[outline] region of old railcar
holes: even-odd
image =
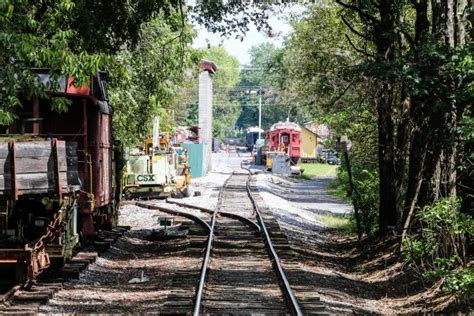
[[[53,81],[58,88],[48,93],[50,97],[43,99],[37,98],[22,100],[22,107],[15,112],[17,119],[9,126],[0,127],[0,280],[14,279],[20,282],[32,280],[43,270],[49,267],[51,259],[63,260],[72,256],[72,252],[81,237],[85,239],[94,235],[99,228],[114,226],[118,215],[118,205],[121,194],[120,190],[121,150],[113,141],[111,123],[112,110],[108,102],[104,73],[99,73],[91,78],[89,85],[78,87],[72,86],[73,78],[65,76]],[[69,101],[68,112],[59,113],[50,108],[55,98],[64,98]],[[52,80],[47,69],[40,69],[36,72],[43,83],[50,84]]]
[[[249,127],[246,132],[246,146],[249,151],[253,151],[254,148],[259,136],[259,132],[262,135],[264,131],[261,129],[257,127]]]
[[[268,151],[270,153],[275,153],[284,154],[288,155],[291,160],[292,164],[298,164],[300,160],[301,156],[301,129],[299,125],[295,123],[291,122],[279,122],[272,125],[270,129],[266,135],[267,139]]]

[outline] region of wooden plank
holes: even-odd
[[[64,141],[59,141],[58,139],[56,147],[58,155],[61,156],[66,157],[67,154],[66,149],[66,142]]]
[[[60,172],[59,175],[59,182],[61,189],[62,187],[63,193],[66,193],[68,185],[67,172]]]
[[[50,188],[54,189],[54,172],[48,173],[29,173],[17,174],[16,180],[17,182],[17,187],[19,191],[27,190],[46,189]]]
[[[23,191],[30,191],[35,190],[42,191],[47,190],[54,191],[54,172],[50,172],[48,173],[35,173],[21,174],[17,174],[17,186],[20,193],[25,194]],[[61,172],[59,176],[60,185],[64,188],[68,187],[67,186],[67,172]]]
[[[15,146],[16,152],[16,158],[27,157],[47,157],[51,155],[51,141],[38,141],[34,142],[16,142]]]
[[[3,159],[7,158],[7,157],[9,153],[8,143],[0,143],[0,158]]]
[[[10,192],[11,190],[11,178],[9,174],[7,175],[0,175],[0,191],[6,191]]]
[[[53,162],[52,158],[48,157],[24,157],[22,158],[17,158],[16,161],[17,174],[28,173],[44,173],[48,171],[53,169]],[[10,156],[6,159],[0,158],[0,175],[6,174],[10,174],[11,164]],[[66,172],[68,169],[68,167],[65,159],[60,159],[59,164],[59,172]]]
[[[18,190],[20,194],[46,193],[54,191],[55,178],[54,177],[54,160],[52,156],[51,145],[51,141],[39,141],[37,142],[18,142],[15,144],[16,156],[16,181]],[[2,143],[0,147],[0,161],[0,194],[11,194],[11,173],[10,175],[11,163],[7,143]],[[59,171],[59,185],[63,190],[67,190],[68,182],[68,166],[66,145],[66,141],[58,141],[57,145],[59,159],[58,163]],[[79,174],[77,170],[77,158],[70,158],[71,170],[72,172],[70,178],[77,185],[77,179]],[[74,141],[70,147],[74,149]]]
[[[5,158],[0,158],[0,175],[10,175],[11,163],[11,157],[9,156]]]
[[[16,155],[18,158],[25,157],[48,157],[51,153],[51,141],[44,141],[24,142],[18,141],[15,143],[16,149]],[[8,155],[8,143],[0,143],[0,159],[5,159]],[[66,145],[66,141],[58,141],[58,153],[62,155],[67,155]],[[71,145],[71,152],[77,152],[77,144],[74,151],[74,145]],[[74,141],[69,143],[74,144]]]

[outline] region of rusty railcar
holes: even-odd
[[[22,107],[15,112],[16,120],[9,126],[0,127],[0,280],[14,279],[21,282],[32,280],[45,268],[49,267],[51,259],[63,260],[71,256],[74,248],[81,238],[86,239],[95,234],[99,228],[109,228],[115,225],[118,215],[118,205],[121,194],[120,190],[121,148],[113,141],[111,121],[112,109],[109,105],[104,74],[99,73],[90,79],[90,84],[80,87],[72,86],[73,78],[65,76],[54,80],[56,90],[48,92],[49,98],[35,98],[22,100]],[[54,98],[65,98],[69,103],[67,112],[59,113],[51,108]],[[52,81],[47,69],[37,70],[39,79],[45,83]]]

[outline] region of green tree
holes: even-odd
[[[10,124],[15,118],[14,109],[21,105],[20,101],[21,97],[30,98],[34,95],[41,97],[47,97],[44,91],[45,87],[39,82],[37,77],[30,69],[34,67],[44,67],[51,68],[51,75],[56,78],[61,75],[68,74],[76,77],[77,83],[84,83],[90,74],[96,73],[99,68],[107,67],[110,61],[108,56],[101,54],[98,48],[95,53],[89,54],[75,49],[73,44],[80,35],[68,24],[75,7],[75,2],[68,0],[47,1],[3,0],[0,3],[0,85],[2,93],[0,95],[0,124]],[[56,102],[60,99],[55,99],[57,110],[65,110],[67,104]]]
[[[100,69],[107,71],[110,84],[110,94],[116,113],[114,120],[116,133],[119,138],[127,142],[136,141],[148,132],[151,118],[158,113],[162,116],[164,125],[169,124],[167,107],[175,94],[178,83],[182,81],[183,70],[191,64],[191,50],[189,46],[192,40],[192,31],[180,2],[154,1],[134,1],[44,0],[38,1],[16,0],[1,0],[0,5],[0,86],[2,90],[0,97],[0,124],[10,124],[15,118],[15,108],[21,105],[20,99],[29,99],[33,96],[49,98],[45,91],[54,89],[54,79],[48,87],[41,84],[31,69],[35,67],[49,68],[53,79],[66,74],[76,77],[76,85],[83,84]],[[53,107],[60,111],[68,110],[65,99],[53,98]]]
[[[353,144],[350,154],[354,184],[357,194],[351,193],[347,181],[346,165],[343,159],[339,174],[340,182],[362,213],[364,221],[362,227],[368,235],[378,227],[372,224],[377,220],[378,205],[377,138],[377,118],[375,104],[372,99],[373,92],[373,81],[359,73],[359,65],[366,60],[366,56],[355,50],[349,42],[345,40],[346,26],[340,16],[340,9],[334,6],[324,7],[315,6],[300,15],[292,18],[291,23],[294,30],[284,42],[285,54],[283,58],[285,82],[283,89],[283,97],[298,105],[296,110],[306,114],[307,120],[327,124],[330,128],[334,144],[335,136],[347,135]],[[371,47],[367,46],[365,51],[370,51]]]
[[[240,65],[237,59],[229,54],[223,47],[211,47],[202,51],[204,59],[209,60],[215,63],[218,69],[216,74],[214,75],[213,82],[214,93],[213,98],[213,136],[222,139],[226,136],[233,136],[232,134],[237,119],[240,113],[237,101],[233,97],[231,94],[232,89],[238,84],[240,73]]]
[[[165,131],[170,131],[175,124],[174,107],[174,102],[179,92],[179,88],[185,76],[185,69],[192,68],[197,65],[198,57],[190,47],[195,32],[187,22],[182,30],[180,23],[174,23],[181,20],[181,15],[177,12],[167,17],[161,15],[147,23],[142,25],[140,39],[133,48],[121,51],[116,57],[127,70],[123,75],[111,81],[111,101],[115,106],[116,113],[114,120],[117,137],[127,143],[136,143],[140,141],[151,132],[151,124],[154,116],[160,116],[160,128]]]

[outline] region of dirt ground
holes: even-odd
[[[326,228],[318,219],[318,215],[332,213],[337,215],[350,213],[353,209],[340,199],[331,195],[328,188],[330,178],[318,178],[311,180],[298,180],[265,174],[257,175],[260,193],[267,206],[279,222],[293,248],[300,258],[301,267],[310,283],[326,305],[330,313],[354,314],[387,314],[440,313],[462,309],[462,304],[456,306],[456,299],[451,295],[443,293],[439,288],[439,284],[426,284],[414,273],[400,262],[395,254],[397,250],[395,240],[373,241],[364,240],[360,242],[354,237],[333,229]]]
[[[193,226],[192,222],[157,211],[130,205],[122,205],[118,224],[132,228],[82,273],[78,279],[65,283],[64,288],[54,295],[47,305],[41,307],[40,312],[45,314],[68,313],[125,313],[129,314],[167,312],[175,309],[166,306],[173,296],[188,292],[193,295],[202,262],[202,247],[192,245],[197,237],[168,240],[156,240],[151,238],[160,228],[159,219],[173,219],[175,225],[183,225]],[[240,169],[240,159],[235,153],[215,155],[213,162],[213,171],[205,177],[192,180],[192,192],[198,191],[200,195],[180,200],[188,203],[213,208],[217,205],[219,189],[234,170]],[[168,204],[163,200],[147,201],[178,209],[176,205]],[[180,305],[182,311],[192,311],[192,301],[188,300],[189,306]],[[199,211],[188,210],[188,213],[199,214]],[[203,246],[206,239],[204,234],[201,241]],[[189,279],[193,282],[186,283]]]

